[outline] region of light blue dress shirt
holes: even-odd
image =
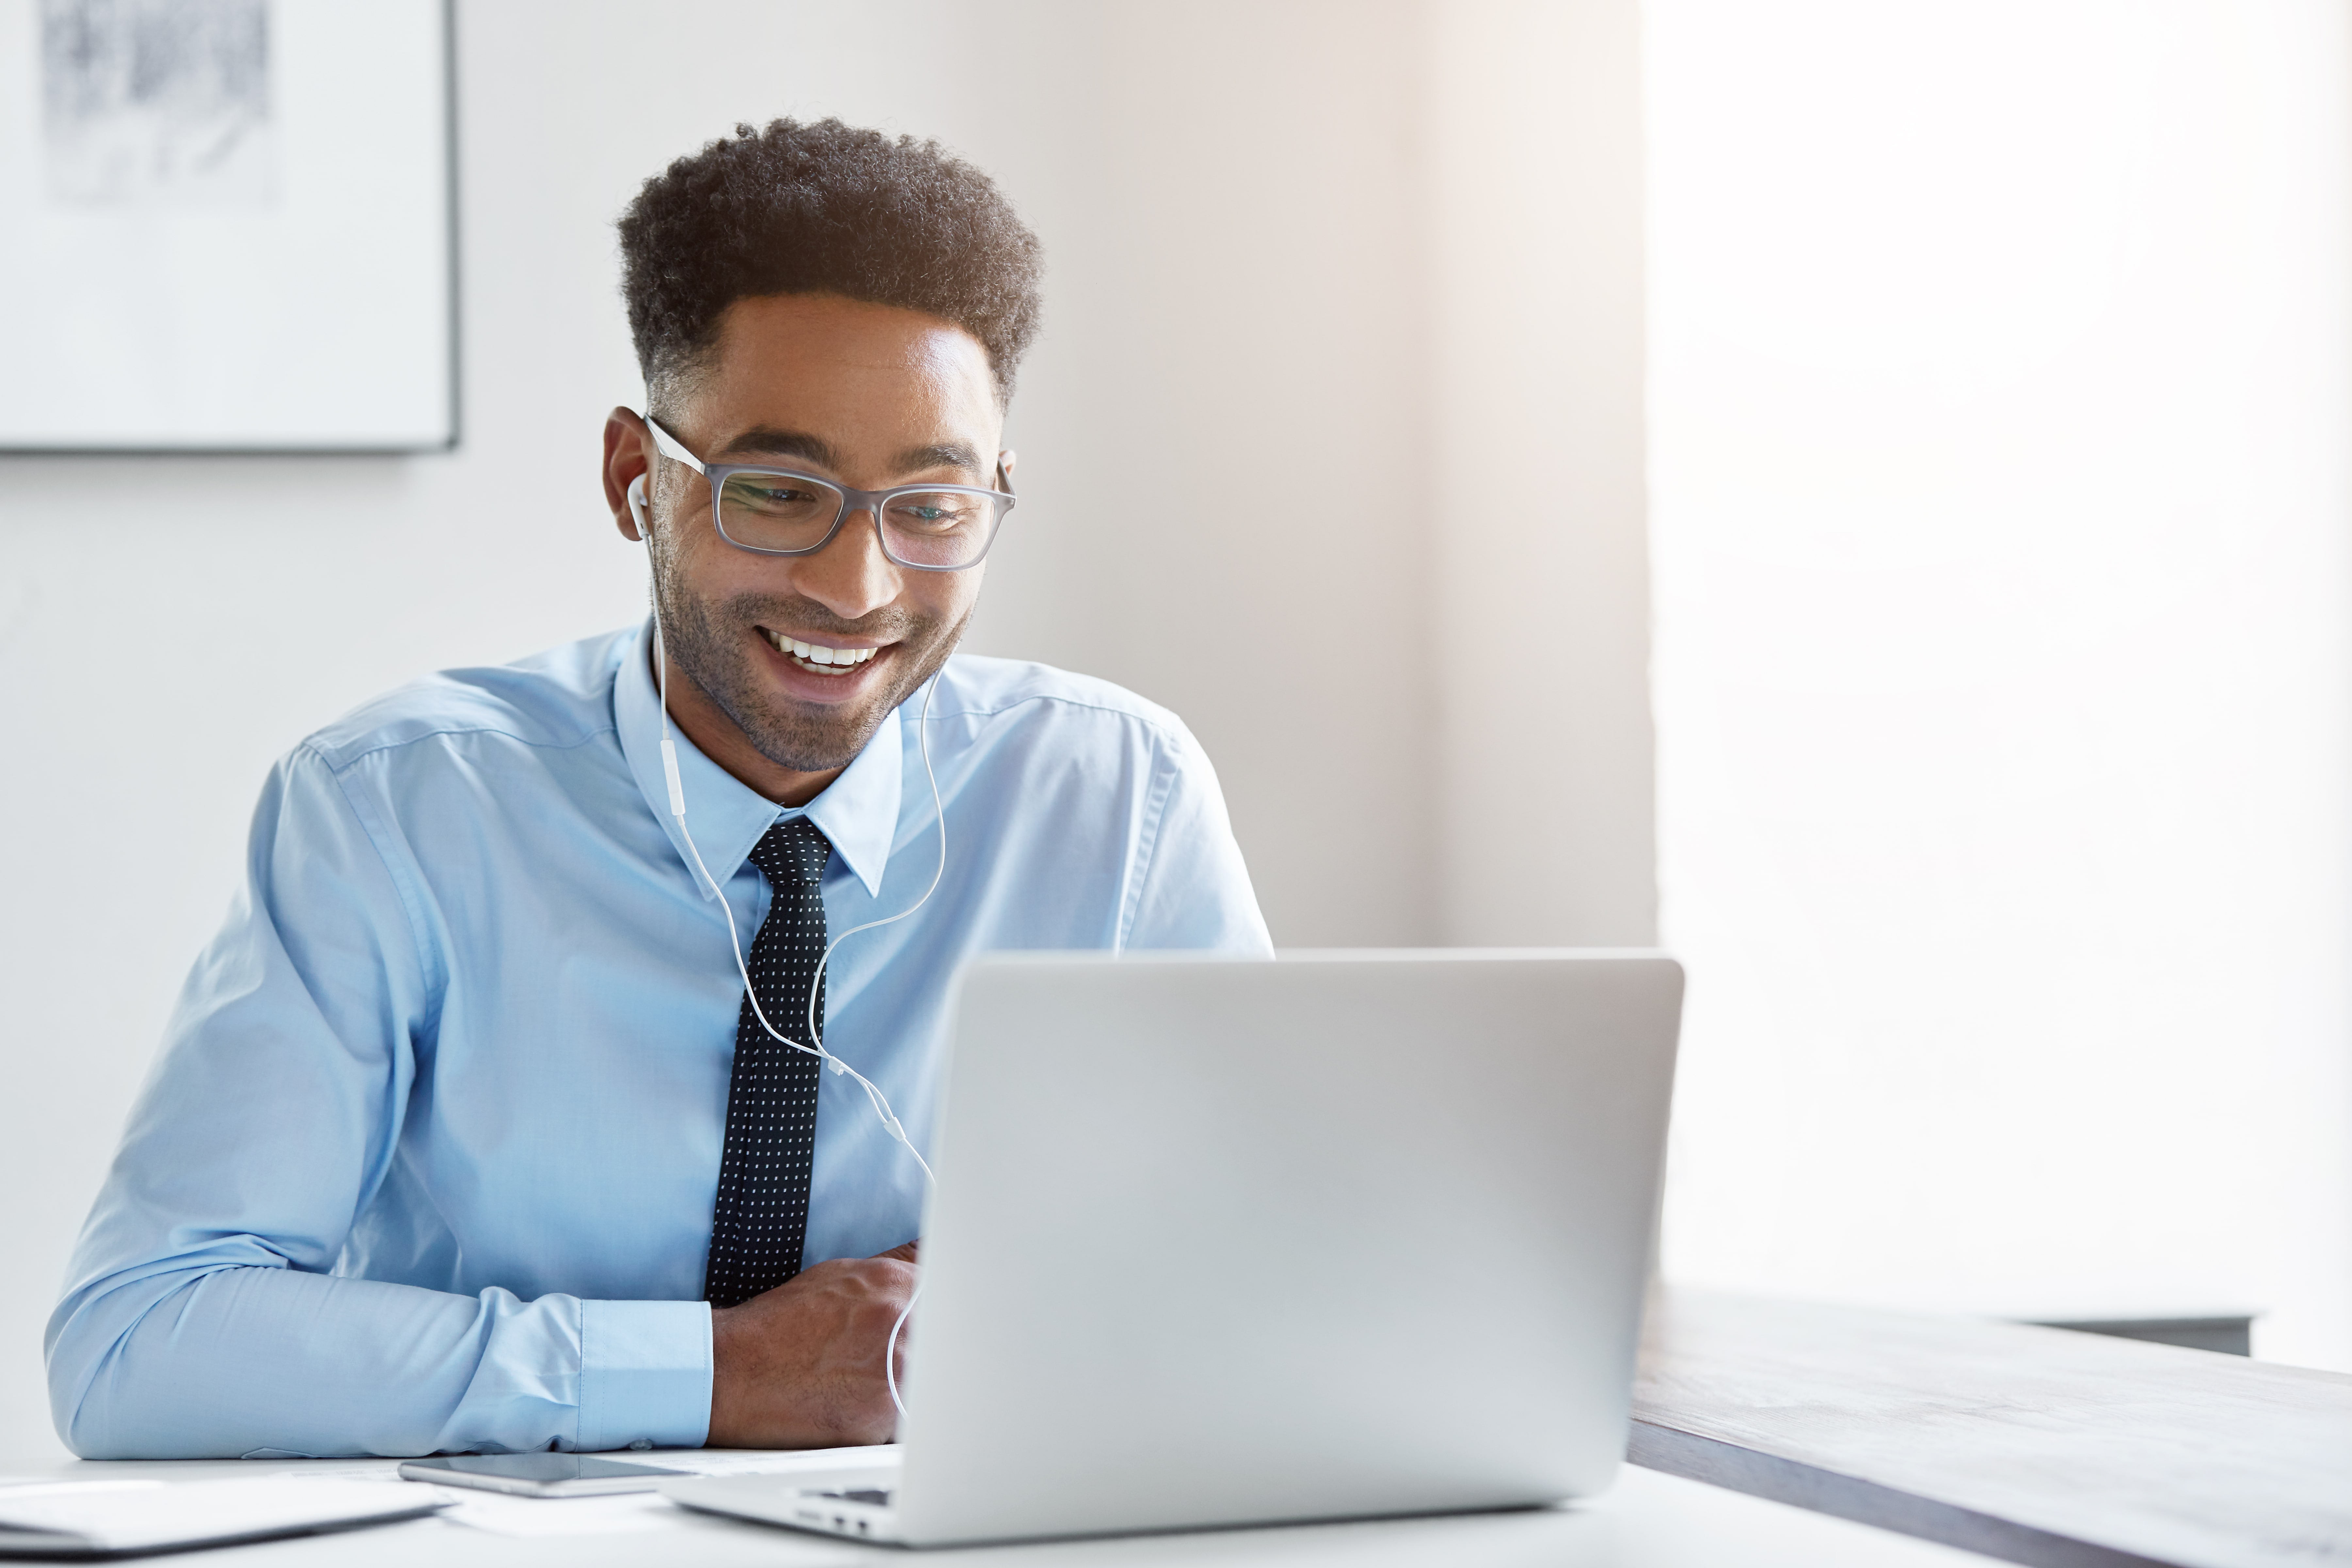
[[[188,980],[79,1247],[46,1341],[54,1417],[68,1445],[85,1457],[332,1456],[700,1444],[709,1417],[712,1351],[703,1286],[741,987],[717,901],[697,889],[666,803],[657,704],[642,627],[577,643],[509,667],[447,671],[375,700],[301,744],[272,772],[254,817],[245,888]],[[950,976],[984,950],[1189,948],[1271,952],[1211,764],[1174,716],[1113,686],[1037,665],[959,656],[946,667],[928,724],[950,842],[944,880],[915,917],[846,940],[828,975],[828,1046],[883,1088],[917,1144],[929,1148]],[[911,906],[938,868],[939,826],[918,747],[920,691],[806,808],[778,808],[677,737],[690,826],[749,946],[769,897],[747,854],[773,822],[805,813],[835,848],[822,889],[833,932]],[[918,1234],[922,1177],[848,1078],[823,1075],[804,1259],[873,1255]]]

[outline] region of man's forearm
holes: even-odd
[[[500,1289],[472,1297],[275,1268],[247,1267],[162,1275],[77,1292],[51,1324],[50,1384],[59,1434],[84,1458],[412,1455],[450,1450],[623,1447],[638,1439],[667,1446],[700,1444],[707,1426],[710,1391],[709,1310],[700,1302],[601,1302],[552,1294],[527,1303]]]

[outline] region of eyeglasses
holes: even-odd
[[[838,534],[853,511],[870,511],[886,557],[901,567],[928,572],[961,571],[980,563],[1015,499],[1000,461],[995,479],[1003,489],[930,484],[873,491],[860,490],[813,476],[764,465],[705,464],[647,415],[646,422],[662,453],[704,475],[710,488],[715,527],[723,540],[740,549],[766,555],[800,556],[821,551]]]

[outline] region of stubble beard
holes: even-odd
[[[952,626],[891,607],[857,622],[845,622],[811,599],[747,595],[712,603],[673,589],[674,573],[666,569],[656,582],[664,643],[668,657],[729,718],[763,757],[780,767],[801,773],[825,773],[845,767],[861,752],[887,717],[945,662],[969,623],[970,610]],[[789,704],[766,689],[751,644],[761,626],[788,627],[800,633],[882,638],[895,643],[890,661],[900,668],[890,683],[859,702],[833,706]]]

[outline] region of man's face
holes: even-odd
[[[839,534],[812,556],[770,557],[734,548],[715,531],[709,482],[685,464],[657,454],[644,438],[663,626],[674,674],[684,674],[770,764],[797,773],[830,773],[856,757],[886,717],[943,662],[962,633],[977,597],[984,567],[945,573],[900,568],[883,553],[870,511],[854,512]],[[739,300],[726,313],[712,362],[656,417],[705,463],[770,463],[869,491],[926,481],[994,488],[1002,419],[984,349],[961,328],[916,312],[823,295]],[[626,483],[628,430],[608,431],[607,482]],[[817,663],[793,647],[841,651],[837,662]]]

